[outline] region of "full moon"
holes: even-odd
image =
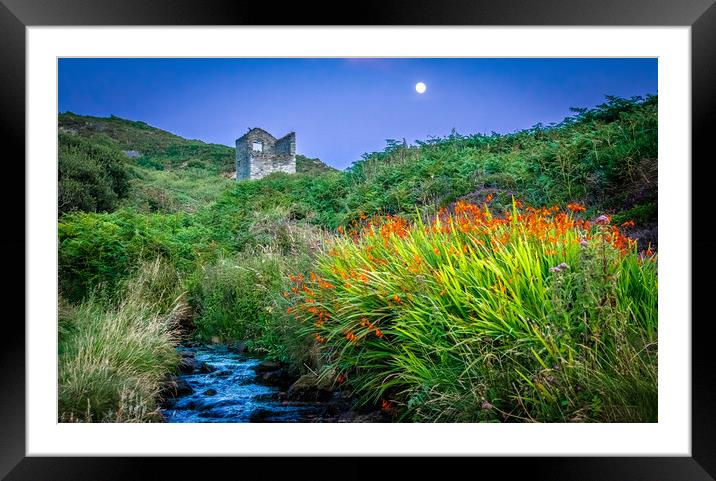
[[[426,84],[422,82],[418,82],[415,86],[415,90],[420,94],[424,93],[426,90]]]

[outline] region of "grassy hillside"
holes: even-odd
[[[59,282],[61,295],[73,313],[98,320],[126,316],[119,291],[156,261],[173,276],[163,276],[163,291],[175,293],[191,316],[197,339],[247,340],[253,350],[288,362],[298,370],[308,366],[328,376],[338,375],[365,403],[381,403],[407,420],[653,421],[656,414],[656,257],[657,209],[657,97],[628,99],[611,98],[595,109],[579,110],[559,124],[502,135],[452,135],[407,145],[390,141],[384,151],[367,154],[344,172],[324,167],[318,161],[299,156],[297,175],[274,174],[260,180],[235,182],[222,176],[221,147],[184,140],[142,124],[115,118],[94,120],[69,114],[60,120],[64,135],[78,136],[112,151],[137,150],[141,157],[127,160],[131,178],[129,191],[113,212],[67,212],[59,220]],[[184,142],[201,144],[195,167],[188,164]],[[153,319],[162,319],[173,307],[165,306]],[[393,382],[377,386],[389,373]],[[96,413],[97,420],[113,415]]]
[[[296,156],[296,169],[297,173],[312,175],[337,171],[334,168],[329,166],[317,158],[311,158],[298,154]]]
[[[140,121],[132,121],[113,116],[105,118],[78,115],[71,113],[61,113],[58,118],[60,132],[75,134],[91,139],[95,142],[114,146],[123,151],[131,152],[139,166],[160,170],[170,170],[184,167],[197,168],[219,172],[233,170],[235,161],[235,149],[220,144],[208,144],[198,140],[188,140]]]
[[[194,212],[216,200],[220,194],[234,186],[231,175],[235,170],[235,149],[224,145],[208,144],[198,140],[189,140],[139,121],[132,121],[113,116],[105,118],[63,113],[58,118],[60,153],[60,173],[67,172],[67,181],[60,185],[61,204],[60,213],[75,211],[110,211],[123,207],[142,212]],[[113,193],[105,171],[94,159],[97,151],[102,151],[105,160],[115,166],[129,185]],[[318,159],[297,155],[297,172],[313,176],[335,170]],[[74,183],[73,177],[83,177],[91,188],[83,190],[81,186],[82,180]]]
[[[392,141],[384,151],[367,155],[352,166],[348,175],[349,193],[346,199],[347,211],[355,214],[381,212],[394,213],[412,211],[417,206],[442,207],[461,198],[479,200],[492,193],[502,192],[516,195],[534,205],[580,201],[596,208],[618,212],[645,205],[642,221],[656,221],[657,165],[657,97],[649,97],[645,100],[609,98],[607,103],[590,110],[575,109],[575,115],[551,127],[538,126],[508,135],[461,135],[456,133],[444,138],[434,138],[409,147]]]

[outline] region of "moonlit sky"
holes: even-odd
[[[262,127],[278,137],[297,131],[297,153],[318,158],[341,170],[360,158],[363,153],[383,150],[386,139],[426,140],[431,136],[446,136],[453,128],[462,134],[499,132],[504,133],[562,120],[572,107],[592,107],[604,101],[606,94],[627,97],[657,93],[657,59],[389,59],[60,59],[58,75],[58,111],[105,117],[111,114],[133,120],[138,120],[187,138],[234,146],[234,140],[252,127]],[[419,80],[425,83],[428,91],[419,95],[414,87]]]

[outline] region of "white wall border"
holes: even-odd
[[[484,455],[691,455],[690,282],[691,219],[690,192],[691,150],[690,27],[347,27],[28,27],[27,31],[27,274],[26,279],[27,405],[27,455],[414,455],[425,454]],[[621,57],[659,57],[659,275],[659,423],[648,424],[116,424],[57,424],[56,241],[57,57],[86,57]]]

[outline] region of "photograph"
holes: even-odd
[[[658,194],[660,58],[646,57],[57,57],[57,423],[659,423],[659,251]]]

